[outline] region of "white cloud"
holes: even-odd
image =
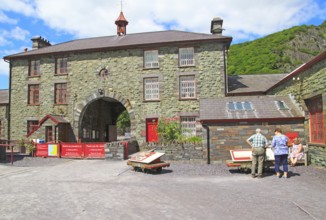
[[[9,75],[9,64],[2,59],[0,61],[0,75]]]
[[[262,36],[291,27],[294,25],[299,25],[311,19],[315,16],[325,16],[325,9],[318,5],[315,0],[227,0],[203,0],[199,1],[179,0],[124,0],[123,10],[126,17],[129,22],[127,29],[127,33],[144,32],[162,30],[168,27],[180,30],[187,30],[195,32],[210,33],[210,22],[213,17],[220,16],[224,21],[225,35],[230,35],[237,39],[249,39],[253,37]],[[37,0],[0,0],[0,9],[8,11],[13,11],[38,18],[44,21],[47,25],[56,30],[73,34],[77,37],[83,37],[113,35],[117,32],[114,23],[119,14],[120,10],[119,1],[115,0]]]
[[[1,11],[0,12],[0,21],[1,23],[16,24],[17,22],[17,20],[9,18],[8,16]]]
[[[15,40],[19,40],[23,41],[26,40],[27,36],[31,33],[30,32],[21,28],[17,26],[15,28],[11,30],[8,34],[9,37],[15,39]]]
[[[9,31],[0,29],[0,46],[2,46],[9,45],[13,43],[12,41],[14,40],[18,40],[22,41],[26,40],[27,36],[30,34],[29,31],[23,29],[17,26],[16,27]]]
[[[33,15],[35,10],[34,9],[35,5],[34,0],[0,0],[0,10],[8,11],[12,11],[23,14],[29,16]]]

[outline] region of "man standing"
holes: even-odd
[[[257,128],[256,130],[256,134],[253,135],[247,139],[247,143],[251,146],[252,154],[252,164],[251,173],[253,178],[257,177],[256,176],[255,173],[257,161],[258,161],[258,178],[262,178],[263,165],[265,153],[265,147],[266,149],[268,143],[267,140],[265,136],[261,134],[261,129]]]

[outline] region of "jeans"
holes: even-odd
[[[255,174],[256,167],[257,161],[258,163],[258,170],[257,174],[260,175],[262,175],[263,167],[264,158],[265,154],[265,148],[261,147],[257,148],[253,148],[252,157],[252,163],[251,174]]]
[[[288,155],[286,154],[282,155],[275,155],[275,172],[280,172],[280,168],[281,164],[283,166],[283,170],[284,172],[288,172]]]

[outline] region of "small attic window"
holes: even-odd
[[[289,109],[288,106],[283,102],[285,101],[276,101],[277,106],[279,110],[288,110]]]

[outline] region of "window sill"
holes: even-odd
[[[40,104],[27,104],[27,106],[40,106]]]
[[[179,98],[179,101],[198,101],[198,99],[196,98]]]
[[[143,70],[157,70],[161,68],[159,67],[155,67],[149,68],[143,67]]]
[[[56,74],[55,72],[54,76],[68,76],[68,73]]]
[[[143,100],[144,103],[149,102],[160,102],[160,100]]]
[[[40,75],[35,75],[33,76],[28,76],[28,78],[40,78]]]
[[[54,103],[54,106],[57,106],[68,105],[68,103]]]
[[[180,65],[177,67],[182,68],[187,68],[192,67],[196,67],[196,65],[193,65],[181,66]]]

